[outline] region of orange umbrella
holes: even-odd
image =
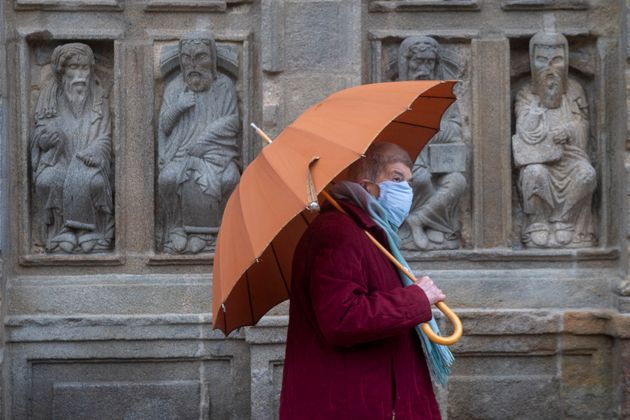
[[[269,309],[288,298],[293,252],[299,240],[318,209],[317,196],[354,161],[360,158],[373,141],[387,141],[401,145],[414,159],[439,129],[442,115],[456,98],[452,92],[455,81],[408,81],[362,85],[337,92],[307,110],[281,133],[245,170],[238,185],[230,197],[225,209],[216,246],[213,275],[213,328],[222,330],[226,335],[238,327],[255,324]]]

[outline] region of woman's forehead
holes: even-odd
[[[396,176],[400,176],[406,179],[412,176],[410,168],[406,164],[402,162],[394,162],[386,165],[383,172],[385,176],[390,177]]]

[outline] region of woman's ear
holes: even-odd
[[[380,189],[378,185],[378,184],[366,179],[364,179],[358,183],[374,197],[378,199],[380,195]]]

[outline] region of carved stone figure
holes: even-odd
[[[85,253],[111,249],[114,231],[112,186],[112,145],[110,111],[107,97],[94,72],[94,55],[90,47],[81,43],[69,43],[57,47],[53,52],[51,61],[53,77],[42,89],[35,110],[35,125],[31,139],[31,161],[33,173],[35,218],[34,247],[48,252]]]
[[[196,253],[213,250],[216,233],[226,202],[240,177],[238,137],[240,130],[240,120],[234,83],[225,75],[217,72],[217,51],[213,37],[207,32],[195,32],[187,35],[179,41],[179,54],[181,73],[166,85],[159,120],[159,175],[158,182],[160,205],[160,221],[163,234],[160,242],[163,251],[169,253]]]
[[[431,139],[429,144],[423,151],[414,164],[412,185],[414,190],[414,199],[409,217],[399,231],[403,248],[427,250],[459,248],[461,224],[458,215],[459,202],[467,187],[467,182],[465,176],[467,147],[463,142],[460,113],[455,102],[447,111],[442,120],[439,132]],[[427,36],[415,36],[404,39],[399,49],[399,80],[420,80],[443,79],[441,61],[440,46],[436,40]]]
[[[516,132],[512,138],[512,146],[515,165],[519,168],[518,186],[521,194],[523,211],[525,215],[522,234],[523,243],[528,247],[574,247],[593,246],[597,241],[593,227],[591,208],[592,195],[596,187],[596,172],[590,162],[586,151],[589,135],[588,106],[582,86],[568,75],[569,63],[568,44],[566,38],[560,33],[539,32],[530,39],[529,50],[532,80],[518,92],[515,105],[516,123]]]

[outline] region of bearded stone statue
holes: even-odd
[[[518,187],[520,192],[525,219],[523,224],[522,239],[525,246],[543,248],[578,247],[593,246],[597,243],[591,210],[592,196],[597,184],[597,177],[586,151],[589,138],[589,126],[587,101],[582,86],[575,80],[569,77],[569,57],[567,40],[561,33],[539,32],[532,37],[529,44],[530,63],[532,80],[517,93],[515,105],[516,132],[512,138],[512,146],[514,162],[519,171]]]
[[[464,175],[467,146],[463,142],[460,113],[456,102],[445,113],[440,125],[440,130],[429,142],[414,164],[412,184],[414,191],[414,199],[409,216],[399,231],[403,248],[426,250],[459,248],[461,225],[458,213],[459,202],[467,188],[467,181]],[[437,80],[444,79],[442,72],[440,46],[436,40],[427,36],[415,36],[404,39],[399,49],[399,80]],[[447,168],[437,166],[435,156],[445,153],[449,154],[453,161],[460,162]]]
[[[160,113],[158,146],[159,154],[159,218],[163,234],[158,244],[163,252],[175,254],[193,254],[214,249],[214,243],[225,205],[230,194],[240,179],[240,152],[239,145],[240,120],[235,86],[229,77],[217,71],[217,49],[213,38],[208,32],[196,32],[185,35],[179,42],[179,57],[181,72],[166,85]]]
[[[86,253],[111,249],[114,232],[112,180],[112,142],[109,103],[105,93],[94,73],[94,55],[90,47],[81,43],[69,43],[57,47],[53,52],[51,61],[53,77],[42,89],[35,110],[35,125],[31,139],[31,163],[34,188],[34,246],[47,252]]]

